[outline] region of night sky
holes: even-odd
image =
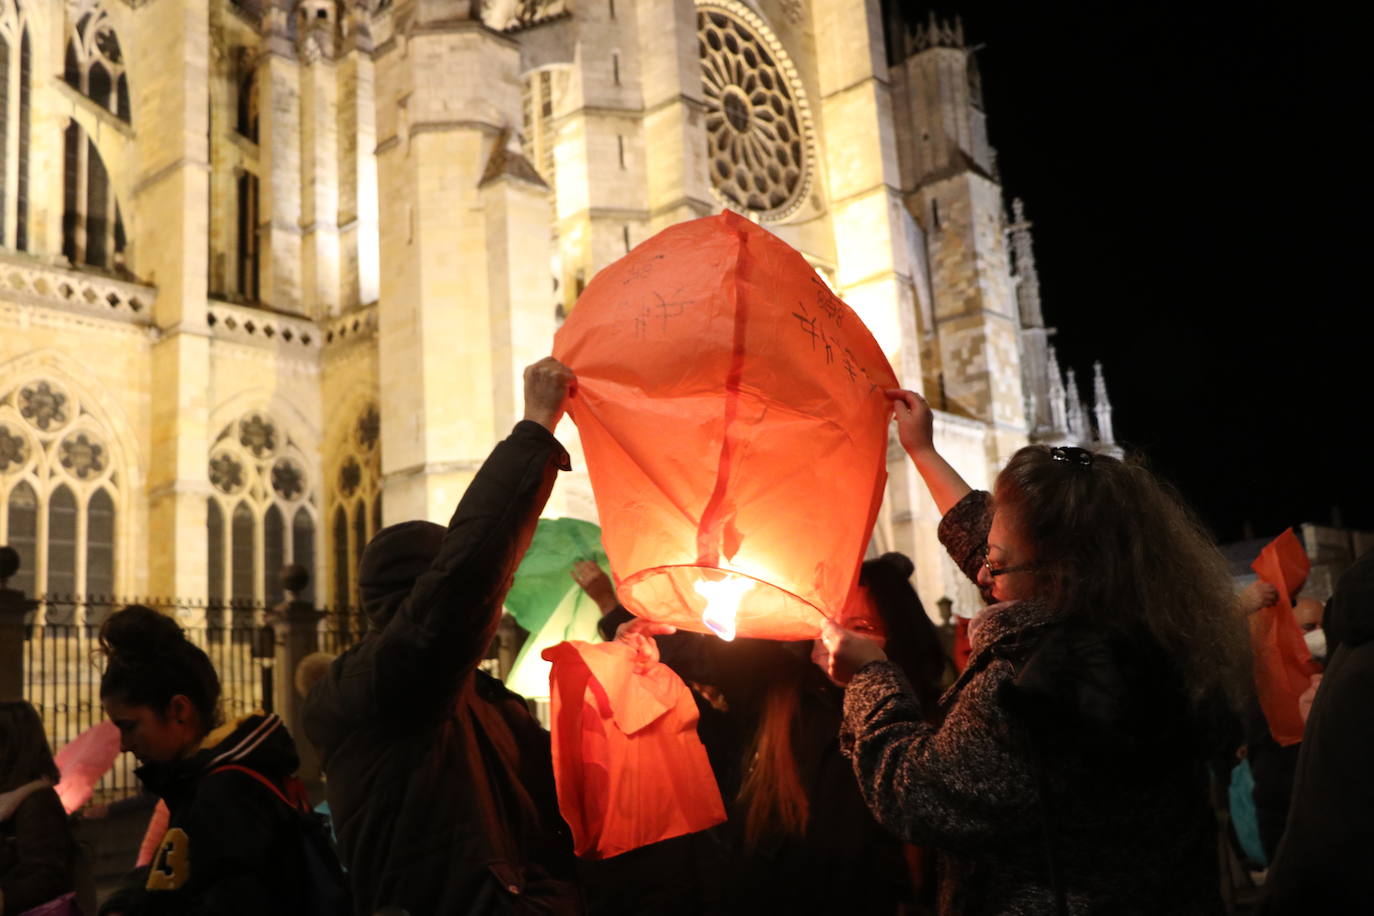
[[[1356,139],[1368,108],[1354,101],[1355,28],[1339,14],[1309,5],[1121,3],[1048,4],[949,0],[935,10],[963,17],[967,41],[979,45],[987,116],[1007,196],[1023,197],[1032,223],[1045,312],[1063,367],[1073,366],[1089,399],[1093,359],[1104,362],[1118,440],[1179,486],[1222,542],[1240,538],[1247,524],[1257,537],[1308,521],[1330,523],[1334,510],[1348,527],[1374,528],[1374,491],[1367,468],[1368,363],[1374,360],[1369,280],[1357,267],[1369,261],[1356,189],[1367,185],[1368,149]],[[887,0],[908,15],[925,20],[927,5]]]

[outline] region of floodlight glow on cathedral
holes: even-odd
[[[593,275],[665,226],[732,208],[795,247],[869,326],[901,379],[941,408],[935,429],[943,451],[976,486],[1026,441],[1112,443],[1110,408],[1099,369],[1090,409],[1050,348],[1025,214],[1019,200],[1010,209],[989,142],[977,64],[958,23],[884,21],[873,0],[0,0],[0,542],[17,548],[23,565],[11,585],[31,594],[158,594],[205,600],[278,601],[280,567],[295,562],[313,572],[313,599],[333,607],[356,602],[356,557],[381,524],[420,516],[443,522],[483,458],[519,415],[521,368],[549,352],[554,332]],[[978,602],[931,537],[938,515],[895,443],[872,549],[912,554],[922,595]],[[579,469],[561,478],[547,514],[596,519],[572,424],[559,429]]]

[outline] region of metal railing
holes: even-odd
[[[128,604],[145,604],[171,616],[182,626],[189,640],[206,651],[221,680],[221,713],[229,720],[272,706],[271,669],[274,648],[272,631],[263,632],[267,609],[261,606],[237,604],[225,606],[194,602],[174,602],[143,598],[125,600],[107,597],[46,596],[39,601],[43,622],[25,627],[23,694],[38,710],[54,753],[103,718],[99,689],[104,660],[99,650],[99,621]],[[136,765],[131,755],[124,754],[97,787],[94,802],[110,801],[138,791],[132,772]],[[92,621],[84,624],[46,621],[79,620]]]
[[[367,631],[366,617],[356,608],[319,609],[295,599],[306,582],[303,578],[286,586],[293,599],[273,608],[254,603],[98,596],[46,595],[32,602],[15,592],[0,592],[9,603],[16,629],[10,642],[0,638],[0,664],[22,667],[8,689],[35,705],[54,754],[103,718],[99,687],[105,659],[99,648],[100,625],[114,612],[132,603],[151,607],[177,620],[190,641],[204,649],[221,680],[221,713],[227,721],[261,710],[272,711],[275,703],[289,702],[295,671],[276,669],[278,665],[292,665],[311,648],[336,656],[361,639]],[[109,803],[135,794],[140,790],[134,772],[138,764],[131,754],[122,754],[94,789],[92,803]],[[501,626],[481,667],[497,677],[504,677],[518,648],[520,634],[512,619]],[[306,641],[288,638],[290,633],[303,634]],[[6,571],[0,568],[0,590]]]
[[[220,679],[220,710],[227,722],[273,706],[273,677],[285,677],[290,684],[291,673],[273,671],[279,641],[272,624],[278,614],[262,604],[193,602],[185,600],[47,595],[38,601],[23,630],[23,697],[36,707],[54,753],[105,717],[100,701],[100,681],[105,665],[99,642],[100,622],[130,603],[152,607],[177,621],[191,642],[205,650]],[[355,612],[322,611],[315,636],[321,650],[337,655],[365,633],[365,621]],[[132,754],[122,754],[96,787],[92,803],[115,802],[140,790],[133,772],[138,766]]]

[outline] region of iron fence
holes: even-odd
[[[99,624],[114,611],[129,604],[143,604],[169,615],[181,625],[189,640],[206,651],[221,681],[221,712],[227,721],[272,707],[275,647],[271,610],[262,605],[240,602],[228,604],[139,598],[48,596],[42,597],[25,630],[23,696],[37,708],[54,753],[103,719],[99,688],[104,659],[99,650]],[[114,766],[96,786],[93,803],[114,801],[139,791],[133,772],[137,765],[131,754],[121,754]],[[318,638],[321,648],[336,654],[362,634],[351,614],[326,612],[320,616]]]
[[[288,690],[295,672],[274,670],[281,638],[274,627],[283,621],[282,609],[246,602],[219,603],[147,598],[121,599],[103,596],[46,595],[26,617],[23,653],[23,696],[37,708],[54,753],[103,719],[99,690],[104,658],[99,651],[99,626],[113,612],[129,604],[143,604],[168,615],[180,624],[190,641],[205,650],[221,680],[221,712],[227,721],[273,707],[275,678],[284,678]],[[318,609],[313,638],[318,651],[337,656],[363,637],[367,630],[367,619],[356,608]],[[92,803],[109,803],[135,794],[140,790],[133,772],[138,764],[131,754],[121,754],[113,767],[95,787]],[[498,677],[506,676],[524,634],[506,617],[480,667]]]
[[[345,608],[323,610],[318,630],[318,650],[333,655],[338,655],[361,639],[367,630],[368,624],[363,614],[357,609]]]

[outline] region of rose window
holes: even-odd
[[[805,102],[793,68],[781,47],[761,23],[750,11],[713,5],[698,7],[699,43],[707,114],[706,125],[712,184],[727,206],[752,213],[763,219],[780,220],[795,212],[805,198],[809,183],[810,127]]]

